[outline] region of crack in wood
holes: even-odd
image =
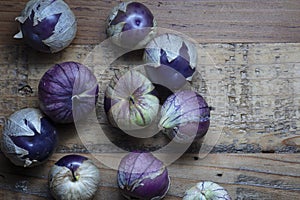
[[[295,191],[300,191],[300,184],[297,188],[297,185],[291,185],[287,183],[282,180],[277,180],[275,179],[269,180],[262,178],[253,176],[245,175],[242,174],[238,176],[236,182],[234,183],[244,185],[261,187],[268,188],[284,190]]]

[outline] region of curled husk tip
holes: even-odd
[[[26,43],[37,50],[48,53],[54,53],[60,51],[70,45],[70,44],[75,37],[77,30],[77,22],[75,16],[67,4],[62,0],[30,0],[26,5],[26,6],[19,17],[16,17],[16,21],[20,22],[20,32],[15,35],[14,38],[19,39],[24,39]]]
[[[159,84],[171,89],[177,90],[181,88],[190,81],[191,81],[196,71],[197,60],[198,56],[198,52],[196,46],[193,42],[188,39],[175,34],[166,33],[156,37],[146,45],[144,53],[144,59],[146,63],[152,64],[152,66],[145,68],[147,75],[152,82]]]
[[[4,125],[3,132],[1,136],[1,149],[5,156],[9,158],[12,163],[18,166],[28,167],[32,167],[41,164],[47,160],[51,156],[54,151],[56,147],[57,141],[57,130],[52,124],[43,114],[39,109],[33,108],[27,108],[16,111],[12,114],[6,121]]]

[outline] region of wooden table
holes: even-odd
[[[169,193],[165,199],[181,199],[184,191],[199,181],[206,180],[217,182],[228,190],[233,199],[300,199],[300,57],[300,4],[298,0],[249,1],[245,0],[201,1],[192,0],[188,1],[167,0],[142,1],[153,11],[160,27],[178,31],[187,35],[197,41],[201,54],[197,69],[201,75],[201,79],[195,79],[193,84],[207,99],[210,105],[216,108],[212,113],[214,126],[210,134],[220,134],[218,141],[210,154],[203,159],[194,159],[198,152],[193,149],[168,167],[172,183]],[[110,10],[117,2],[105,0],[101,1],[66,0],[78,19],[78,33],[71,46],[59,53],[51,55],[35,52],[21,41],[16,41],[12,37],[18,30],[18,25],[14,20],[25,6],[26,0],[1,0],[0,5],[0,93],[0,126],[2,127],[6,118],[16,110],[26,107],[38,107],[37,86],[40,78],[47,69],[56,63],[67,61],[83,62],[88,54],[105,39],[105,20]],[[60,142],[55,154],[43,165],[35,168],[25,169],[13,166],[0,152],[0,199],[51,199],[47,185],[47,176],[49,168],[63,155],[74,153],[82,154],[95,160],[100,159],[101,154],[97,154],[96,150],[90,154],[87,149],[93,151],[93,148],[87,148],[81,141],[72,125],[60,126]],[[97,161],[102,175],[101,184],[95,199],[123,199],[119,194],[116,183],[116,171]],[[103,126],[108,124],[103,115],[100,121]],[[105,80],[105,73],[99,83]]]

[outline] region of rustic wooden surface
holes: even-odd
[[[298,0],[268,0],[270,1],[254,0],[250,1],[244,0],[189,0],[185,1],[177,0],[154,0],[152,1],[146,0],[139,1],[145,3],[152,11],[158,22],[159,27],[174,29],[190,35],[199,41],[204,42],[226,42],[299,42],[300,38],[299,32],[300,32],[299,20],[300,14],[299,10],[300,6]],[[84,0],[66,0],[78,18],[78,34],[73,44],[96,44],[105,39],[105,25],[103,22],[106,18],[112,7],[120,2],[107,0],[100,1]],[[1,21],[0,34],[0,44],[18,44],[20,43],[9,38],[17,32],[17,23],[12,23],[15,17],[19,15],[27,0],[16,1],[2,0],[0,3]]]
[[[299,152],[299,139],[300,115],[299,111],[300,99],[300,58],[300,43],[248,44],[238,44],[199,44],[199,58],[198,71],[201,76],[196,76],[192,86],[205,97],[209,105],[213,107],[211,125],[208,135],[220,135],[213,152],[245,152],[249,153],[262,152]],[[91,46],[81,45],[73,45],[61,53],[50,56],[32,51],[27,47],[10,47],[0,46],[3,60],[0,74],[8,74],[8,76],[2,76],[1,81],[3,95],[0,104],[1,113],[0,117],[2,124],[6,117],[16,110],[25,107],[38,107],[37,88],[39,80],[46,70],[55,63],[73,60],[82,63],[86,62],[87,56],[92,50]],[[109,70],[104,70],[100,67],[92,68],[99,79],[100,94],[98,106],[99,110],[98,116],[101,124],[105,126],[107,122],[103,109],[103,92],[112,75],[112,71],[119,70],[118,66],[114,66]]]
[[[158,1],[144,1],[154,13],[160,27],[177,30],[198,41],[199,57],[198,70],[202,77],[196,76],[192,86],[207,98],[209,104],[215,108],[212,112],[212,124],[209,135],[220,135],[213,152],[204,159],[194,160],[195,154],[186,154],[168,168],[172,179],[172,185],[166,199],[181,199],[184,190],[201,180],[211,180],[223,185],[234,199],[299,199],[300,193],[300,127],[300,2],[296,0],[253,1],[239,0],[209,1],[174,1],[170,0]],[[55,63],[70,61],[84,62],[88,54],[101,42],[105,39],[105,28],[104,21],[110,10],[118,2],[110,1],[67,1],[78,19],[78,34],[70,47],[59,53],[51,55],[35,52],[21,41],[17,41],[11,38],[18,30],[18,26],[14,19],[24,7],[26,1],[12,1],[2,0],[0,6],[0,127],[11,113],[23,107],[37,107],[37,86],[40,78],[47,69]],[[122,199],[116,187],[116,172],[100,163],[95,158],[101,159],[101,155],[96,153],[97,149],[83,144],[72,125],[59,126],[60,138],[58,149],[48,162],[36,168],[26,169],[13,166],[0,152],[0,199],[51,199],[47,187],[47,174],[50,166],[62,156],[71,153],[81,153],[95,160],[102,173],[101,185],[96,199]],[[105,85],[109,79],[109,70],[102,74],[94,68],[101,86]],[[98,105],[100,107],[99,122],[107,129],[107,123],[101,107],[101,96]],[[86,150],[92,150],[94,157]]]
[[[299,192],[300,185],[299,178],[300,158],[299,154],[211,154],[203,160],[194,160],[193,155],[187,155],[168,167],[172,185],[165,200],[179,200],[183,195],[185,190],[193,186],[200,180],[211,180],[225,187],[233,199],[262,199],[266,200],[295,199],[299,199]],[[47,187],[47,182],[48,170],[55,161],[65,154],[56,153],[46,164],[35,168],[23,169],[14,166],[4,158],[0,157],[1,164],[0,167],[0,194],[3,193],[2,198],[7,199],[51,199]],[[98,191],[95,199],[123,199],[120,195],[116,186],[116,171],[113,170],[97,162],[96,158],[101,159],[95,155],[95,157],[91,157],[98,165],[102,174],[101,185]],[[90,154],[82,154],[86,156],[90,156]]]

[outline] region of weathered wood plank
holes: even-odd
[[[300,176],[299,172],[300,166],[300,158],[298,154],[209,154],[205,159],[195,160],[193,154],[186,154],[174,163],[167,167],[171,178],[172,185],[165,200],[181,199],[184,191],[200,181],[207,180],[213,181],[225,187],[229,192],[233,199],[298,199],[300,192]],[[6,193],[12,198],[16,198],[20,195],[24,195],[24,199],[38,199],[51,198],[47,186],[47,177],[49,168],[61,157],[66,154],[55,153],[48,162],[41,166],[34,168],[25,169],[13,166],[7,159],[0,155],[0,191]],[[92,158],[100,169],[102,178],[98,193],[95,199],[123,199],[118,191],[116,181],[116,171],[102,164],[95,159],[101,160],[102,154],[94,154],[93,157],[89,154],[81,154]]]
[[[299,138],[300,116],[299,110],[300,100],[300,43],[276,43],[274,44],[199,44],[199,51],[198,74],[194,79],[191,86],[205,97],[210,105],[215,108],[212,112],[212,122],[209,134],[221,135],[214,150],[216,152],[299,152]],[[1,88],[0,109],[0,126],[12,112],[24,107],[38,107],[37,88],[39,80],[46,70],[55,63],[67,61],[74,61],[85,63],[86,58],[93,49],[91,45],[84,46],[72,45],[63,52],[53,55],[43,54],[18,46],[7,46],[2,45],[0,59],[3,60],[0,70],[1,74],[0,82]],[[131,67],[141,58],[137,57],[135,61],[124,59],[109,69],[94,67],[94,71],[99,81],[101,90],[97,109],[98,119],[104,127],[107,122],[103,109],[103,92],[114,71],[124,68],[124,63]],[[85,150],[79,139],[71,140],[59,149],[80,150]],[[69,131],[65,128],[63,132]]]
[[[198,74],[193,81],[192,86],[203,95],[214,109],[212,113],[212,123],[209,134],[221,134],[212,153],[204,159],[195,160],[196,154],[186,154],[168,168],[173,183],[165,200],[181,200],[184,191],[199,181],[208,180],[216,182],[225,187],[234,199],[268,199],[272,200],[291,199],[299,199],[300,193],[300,154],[277,154],[281,152],[300,152],[300,88],[300,4],[298,0],[251,1],[243,0],[197,0],[181,1],[177,0],[151,1],[142,0],[153,12],[160,27],[171,29],[187,34],[198,42],[199,53]],[[38,107],[37,88],[39,80],[45,71],[55,63],[67,61],[75,61],[83,63],[94,47],[105,39],[105,21],[110,9],[120,1],[100,1],[66,0],[78,18],[78,33],[71,46],[60,53],[50,55],[39,53],[26,46],[22,41],[13,40],[12,36],[18,31],[18,24],[13,19],[19,15],[27,0],[15,1],[1,0],[0,7],[0,134],[5,120],[12,112],[25,107]],[[14,166],[0,153],[0,199],[52,199],[47,187],[47,177],[49,169],[61,156],[72,153],[79,153],[89,157],[95,161],[115,157],[112,143],[97,142],[90,144],[85,144],[73,125],[59,125],[60,139],[56,153],[43,165],[35,168],[25,169]],[[122,199],[116,184],[116,171],[96,161],[102,176],[100,187],[95,199]],[[103,90],[114,70],[120,70],[125,64],[131,67],[140,62],[141,53],[137,53],[133,58],[122,58],[106,71],[97,68],[93,69]],[[149,149],[157,148],[170,141],[162,135],[141,141],[123,137],[122,141]],[[100,94],[97,113],[101,126],[109,135],[112,131],[103,112],[102,104],[103,96]],[[119,136],[111,135],[111,141],[126,148],[126,144],[121,144]],[[188,151],[198,153],[200,147],[195,145]],[[228,152],[244,152],[257,154],[228,154]],[[88,134],[87,138],[91,140],[94,136]],[[102,141],[99,136],[95,141]],[[93,153],[87,155],[89,149]],[[214,154],[221,151],[224,154]],[[96,61],[96,57],[91,60]]]
[[[174,30],[185,33],[198,40],[204,43],[209,42],[219,43],[236,42],[300,42],[300,26],[299,22],[300,12],[300,3],[296,0],[280,1],[282,0],[268,1],[227,0],[225,1],[207,0],[203,1],[195,0],[183,1],[177,0],[151,1],[141,0],[141,2],[146,4],[153,12],[158,22],[158,26]],[[78,32],[73,44],[98,44],[106,38],[105,31],[105,21],[112,7],[118,4],[119,1],[95,1],[75,0],[77,1],[66,0],[77,17],[78,21]],[[18,23],[14,22],[14,18],[19,15],[28,0],[16,1],[9,1],[5,0],[0,2],[0,10],[1,14],[0,25],[0,44],[24,44],[15,40],[11,37],[18,31]]]

